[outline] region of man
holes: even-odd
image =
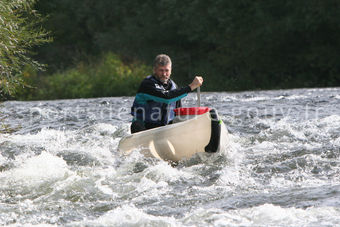
[[[188,93],[201,86],[203,82],[203,78],[197,75],[192,82],[187,87],[178,88],[174,81],[170,79],[172,64],[170,57],[164,54],[161,54],[155,57],[153,68],[153,74],[145,78],[142,82],[139,88],[132,107],[131,112],[133,119],[131,126],[131,133],[133,133],[149,129],[170,124],[174,118],[174,109],[180,107],[181,107],[181,99],[187,95]]]

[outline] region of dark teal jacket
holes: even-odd
[[[158,126],[166,125],[170,123],[174,118],[174,109],[181,106],[180,100],[188,94],[191,90],[189,86],[181,88],[177,88],[177,85],[170,79],[167,84],[164,84],[155,78],[154,76],[150,75],[143,80],[139,88],[134,101],[133,105],[131,109],[131,113],[133,116],[135,121],[137,120],[144,123],[151,124]]]

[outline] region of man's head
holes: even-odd
[[[163,83],[167,83],[167,82],[170,78],[172,66],[172,64],[171,60],[169,56],[164,54],[159,54],[161,55],[157,55],[154,61],[153,73],[156,78]]]

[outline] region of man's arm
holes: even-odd
[[[169,104],[169,103],[177,101],[185,97],[190,92],[203,84],[203,78],[201,77],[196,76],[190,85],[172,90],[165,90],[163,87],[159,86],[152,81],[148,80],[144,80],[141,85],[138,91],[138,99],[143,100],[152,100],[158,102],[166,103]]]
[[[172,99],[173,102],[174,101],[176,101],[180,99],[176,99],[184,95],[185,97],[191,90],[190,86],[179,88],[172,90],[166,90],[162,87],[149,80],[144,80],[141,85],[141,86],[138,91],[138,93],[141,93],[153,96],[158,98],[165,99]],[[173,100],[174,99],[175,99],[177,100]]]

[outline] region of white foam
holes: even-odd
[[[340,220],[340,211],[338,208],[330,207],[312,207],[305,209],[295,208],[293,207],[285,208],[271,204],[264,204],[257,207],[226,211],[218,209],[204,209],[200,208],[184,217],[181,222],[187,225],[194,225],[198,223],[214,226],[333,226],[338,224]]]
[[[102,123],[100,123],[93,126],[93,127],[96,131],[102,135],[111,135],[115,133],[117,131],[118,127],[114,125]]]
[[[136,191],[140,192],[138,193],[144,192],[145,194],[139,198],[136,198],[137,201],[143,201],[145,196],[146,197],[148,198],[151,197],[156,196],[165,192],[166,192],[169,184],[167,182],[163,181],[156,182],[145,177],[141,179],[136,188]]]
[[[322,126],[332,128],[336,128],[340,127],[340,115],[332,115],[327,117],[326,117],[319,120],[319,126]]]
[[[304,133],[304,131],[299,128],[296,128],[295,124],[290,122],[289,118],[284,118],[279,121],[269,126],[271,128],[261,131],[259,135],[267,140],[275,141],[276,143],[278,142],[282,142],[303,141],[309,141]]]
[[[114,174],[115,174],[115,169],[111,167],[108,168],[103,170],[100,170],[96,171],[96,174],[100,174],[101,178],[95,182],[96,187],[103,193],[109,195],[113,196],[111,197],[113,198],[117,196],[117,192],[116,194],[111,187],[109,187],[107,183],[102,183],[106,181],[106,179],[107,179]]]
[[[8,161],[4,158],[6,157],[3,157],[0,153],[0,166],[1,166],[7,162]]]
[[[189,181],[193,179],[198,180],[198,176],[194,175],[192,170],[186,169],[180,169],[171,167],[167,162],[160,161],[157,165],[151,166],[149,168],[145,169],[143,173],[140,181],[136,187],[137,191],[142,192],[147,192],[150,196],[154,196],[157,194],[161,194],[167,191],[169,183],[173,183],[174,182],[183,180],[185,181]]]
[[[168,217],[156,216],[148,214],[137,208],[133,205],[122,205],[122,206],[110,211],[105,214],[94,220],[86,220],[79,222],[74,222],[69,225],[72,226],[95,226],[93,227],[100,226],[124,226],[122,227],[131,226],[155,226],[159,227],[164,226],[179,226],[176,220],[172,217]]]
[[[299,99],[303,99],[307,98],[307,96],[301,95],[293,95],[291,96],[285,97],[285,99],[294,100]]]
[[[59,225],[50,224],[46,223],[42,224],[30,224],[24,223],[26,224],[17,224],[5,225],[8,227],[23,227],[21,226],[30,227],[56,227]]]
[[[340,146],[340,137],[339,137],[333,141],[331,141],[332,144],[336,146]]]
[[[225,188],[226,190],[231,191],[236,189],[236,188],[240,189],[241,188],[253,188],[256,183],[253,178],[250,177],[247,171],[243,170],[240,167],[236,166],[234,167],[227,167],[220,171],[218,172],[221,174],[218,180],[218,185],[226,186],[228,188]],[[244,182],[248,182],[245,185]]]
[[[272,142],[268,141],[264,141],[259,143],[258,143],[254,146],[252,147],[252,151],[257,152],[255,153],[259,153],[266,152],[267,154],[270,153],[277,153],[278,151],[275,147],[276,144]]]
[[[8,141],[19,146],[25,147],[25,154],[36,147],[42,148],[49,153],[56,155],[61,152],[67,152],[67,150],[81,152],[98,160],[106,164],[112,164],[115,159],[111,151],[116,144],[117,146],[118,140],[111,135],[116,131],[117,127],[109,124],[98,124],[93,127],[96,131],[89,133],[82,131],[84,130],[74,131],[63,131],[45,128],[35,134],[16,135],[4,136],[0,137],[0,142]],[[22,158],[18,157],[16,158],[20,159]]]
[[[32,107],[29,109],[31,116],[40,116],[45,118],[49,118],[51,114],[57,114],[57,112],[47,108],[33,107]]]
[[[270,99],[269,97],[263,97],[259,96],[261,97],[254,97],[242,99],[236,99],[239,101],[245,102],[249,102],[264,101]]]
[[[174,168],[169,165],[169,163],[161,161],[157,165],[149,167],[146,171],[145,176],[146,177],[156,182],[162,181],[173,182],[181,178],[185,179],[189,179],[195,177],[195,176],[192,172],[188,171],[185,170],[187,169],[182,169]]]
[[[27,187],[39,185],[47,181],[56,180],[64,177],[68,172],[67,163],[62,159],[43,151],[40,155],[36,156],[30,158],[26,161],[20,166],[11,170],[0,173],[0,180],[2,178],[3,186],[7,184],[13,185],[29,186]]]
[[[47,149],[52,150],[57,150],[63,148],[67,146],[67,142],[70,138],[72,136],[71,134],[64,131],[62,131],[51,129],[43,129],[36,134],[29,134],[19,135],[21,134],[13,135],[9,136],[2,140],[8,141],[14,143],[18,145],[33,146],[43,146]]]

